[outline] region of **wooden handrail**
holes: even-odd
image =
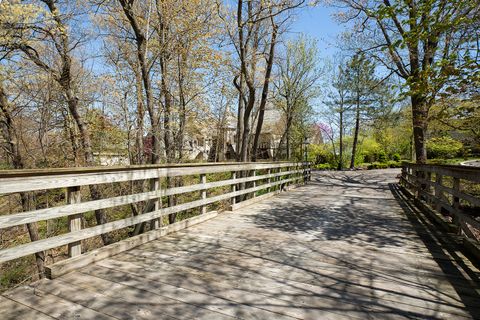
[[[466,182],[472,185],[480,184],[480,168],[463,166],[441,165],[428,165],[404,163],[402,169],[402,174],[400,178],[400,183],[421,206],[434,213],[436,218],[448,231],[460,234],[471,240],[478,241],[476,233],[480,232],[480,222],[475,219],[470,213],[474,210],[479,212],[480,204],[480,195],[465,193]],[[451,186],[444,185],[449,178]],[[470,211],[466,209],[470,207]]]
[[[168,177],[238,171],[258,170],[272,168],[279,168],[294,167],[295,163],[224,163],[219,165],[209,165],[181,166],[177,165],[171,166],[152,166],[136,167],[132,169],[123,167],[117,170],[106,169],[103,171],[98,171],[80,170],[76,173],[59,173],[56,171],[47,173],[42,170],[35,174],[28,174],[21,176],[16,173],[12,175],[8,174],[0,175],[0,194],[23,192],[78,186],[140,180]]]
[[[122,171],[132,171],[150,169],[179,168],[206,167],[217,166],[215,167],[230,166],[233,164],[250,165],[248,164],[258,165],[265,164],[269,165],[273,164],[287,164],[292,162],[284,161],[279,161],[275,162],[232,162],[200,163],[189,163],[167,164],[151,164],[139,165],[109,166],[81,167],[51,168],[21,169],[14,169],[0,170],[0,179],[6,178],[25,177],[59,175],[72,174],[95,173],[106,173]]]
[[[195,208],[201,208],[200,214],[206,214],[207,205],[229,199],[233,205],[236,197],[249,194],[253,195],[262,190],[269,192],[277,187],[291,183],[300,183],[308,180],[310,173],[310,163],[276,162],[261,162],[259,163],[222,163],[146,166],[107,168],[86,168],[20,171],[16,170],[0,172],[0,195],[59,189],[66,190],[67,202],[50,208],[45,208],[5,215],[0,215],[0,229],[64,217],[68,217],[69,231],[64,234],[0,250],[0,263],[64,245],[69,245],[69,256],[73,257],[82,254],[81,241],[98,235],[143,223],[154,221],[154,228],[160,227],[156,221],[168,215]],[[87,228],[81,230],[81,215],[86,212],[132,204],[143,201],[154,201],[153,210],[145,213]],[[147,191],[81,202],[80,187],[138,180],[149,180],[152,191]],[[160,188],[159,179],[178,176],[196,176],[198,183],[190,185],[168,188]],[[199,197],[188,202],[168,207],[161,207],[161,197],[197,192]],[[230,192],[208,198],[208,189],[232,185]],[[226,179],[207,182],[207,173],[230,173]],[[245,189],[240,188],[241,184],[247,184]],[[260,175],[257,170],[265,170]],[[240,177],[237,172],[243,173]]]

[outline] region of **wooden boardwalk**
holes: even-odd
[[[217,218],[104,260],[53,280],[44,280],[18,288],[0,297],[0,319],[289,319],[471,319],[480,316],[479,292],[471,278],[479,275],[473,267],[467,272],[458,258],[458,252],[444,248],[436,237],[416,217],[417,212],[398,202],[399,195],[394,185],[399,170],[314,174],[310,184],[234,212],[220,214]]]

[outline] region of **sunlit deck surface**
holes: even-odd
[[[455,251],[440,242],[435,232],[429,231],[416,211],[399,201],[402,196],[394,185],[399,169],[340,173],[314,173],[311,183],[234,212],[222,213],[216,218],[185,230],[138,247],[53,280],[43,280],[14,290],[0,298],[0,319],[290,319],[468,319],[480,317],[480,302],[475,282],[469,279],[479,275],[474,272],[466,272]]]

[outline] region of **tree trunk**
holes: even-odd
[[[255,87],[249,87],[249,91],[248,104],[245,109],[243,125],[242,146],[240,154],[240,160],[243,162],[248,162],[248,153],[250,138],[250,123],[251,113],[253,109],[255,101]]]
[[[287,160],[290,160],[291,156],[291,152],[290,135],[290,131],[288,130],[286,134],[286,156]]]
[[[282,151],[284,143],[286,146],[285,151],[285,155],[288,159],[289,158],[290,142],[290,133],[291,125],[293,121],[292,117],[291,117],[287,115],[287,119],[285,129],[283,133],[279,142],[278,149],[276,153],[275,160],[279,160],[282,155]]]
[[[233,83],[238,91],[238,101],[237,120],[237,124],[235,140],[236,147],[235,149],[237,162],[241,161],[240,160],[240,155],[241,145],[243,134],[243,124],[244,114],[245,102],[243,88],[244,88],[243,73],[240,73],[240,76],[235,76]],[[237,84],[237,79],[239,81]]]
[[[161,81],[162,85],[162,89],[164,98],[164,104],[165,108],[164,117],[164,141],[167,163],[172,163],[174,159],[175,152],[174,147],[173,135],[171,123],[172,109],[172,102],[171,97],[166,85],[166,80],[162,79]]]
[[[172,97],[170,92],[168,82],[168,78],[167,61],[165,57],[160,57],[161,87],[161,97],[163,98],[164,106],[164,141],[167,163],[171,163],[175,157],[174,143],[172,125],[172,102]],[[161,34],[165,33],[164,27],[162,23]],[[160,38],[164,38],[164,36]]]
[[[137,124],[136,133],[136,156],[134,157],[136,160],[136,164],[144,164],[144,143],[143,139],[144,129],[144,107],[143,90],[141,72],[138,67],[135,65],[131,67],[135,70],[134,71],[136,81],[135,84],[136,88],[137,104],[137,117],[136,126]]]
[[[357,94],[356,114],[355,127],[354,132],[354,136],[352,150],[351,160],[350,165],[350,169],[353,169],[355,165],[355,159],[357,148],[359,132],[360,122],[360,108],[359,97]]]
[[[183,151],[184,139],[186,124],[186,109],[187,103],[185,95],[184,86],[184,81],[183,66],[187,66],[186,56],[182,54],[180,58],[180,54],[177,59],[178,65],[178,76],[179,102],[179,111],[178,116],[179,120],[178,130],[175,136],[175,148],[178,154],[178,159],[180,163],[183,158]]]
[[[45,278],[45,271],[44,267],[45,261],[45,253],[43,251],[35,253],[35,259],[37,267],[38,273],[39,278]],[[35,208],[32,197],[34,196],[30,193],[20,193],[21,198],[22,206],[23,211],[27,211],[34,210]],[[27,228],[30,238],[32,242],[40,240],[40,237],[38,231],[38,227],[37,223],[27,223]]]
[[[167,81],[167,77],[166,62],[164,58],[160,58],[160,62],[162,77],[161,81],[162,95],[164,99],[165,112],[164,113],[164,142],[167,161],[168,163],[172,163],[174,161],[175,155],[173,135],[171,124],[172,108],[172,100],[171,95],[168,88]],[[175,187],[175,181],[173,177],[167,177],[167,188],[169,189]],[[173,196],[168,196],[168,206],[171,207],[175,205],[176,201],[175,196],[171,195]],[[168,216],[170,225],[176,221],[176,214],[172,214]]]
[[[273,22],[273,17],[272,20],[272,33],[270,45],[269,53],[267,61],[267,66],[263,86],[261,100],[259,108],[259,112],[252,150],[252,161],[257,161],[258,144],[263,124],[266,104],[267,100],[269,87],[270,79],[273,63],[275,52],[275,48],[277,33],[277,26]]]
[[[343,126],[343,106],[339,113],[340,118],[339,121],[340,136],[339,147],[339,157],[338,170],[342,170],[343,168]]]
[[[420,96],[415,94],[411,96],[412,111],[413,133],[414,143],[414,147],[416,158],[416,163],[421,164],[425,164],[427,159],[426,146],[427,119],[428,115],[428,108],[425,97]]]

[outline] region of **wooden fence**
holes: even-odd
[[[404,164],[400,181],[401,185],[406,189],[419,205],[431,213],[435,220],[449,232],[455,233],[463,236],[477,244],[480,237],[480,215],[480,168],[459,166]]]
[[[68,232],[36,241],[12,246],[0,250],[0,263],[50,249],[67,245],[69,257],[83,256],[82,240],[143,223],[153,223],[153,229],[162,229],[162,217],[199,207],[200,215],[206,215],[208,205],[221,201],[230,201],[232,208],[241,205],[235,201],[241,198],[253,198],[258,194],[271,193],[291,184],[306,182],[310,176],[309,164],[278,162],[276,163],[237,163],[191,164],[160,166],[140,166],[101,168],[81,168],[34,170],[20,170],[0,171],[0,196],[22,193],[28,193],[56,189],[66,190],[65,203],[56,206],[28,211],[0,215],[0,231],[17,226],[64,217],[68,217]],[[155,202],[151,211],[83,229],[82,214],[96,210],[128,205],[145,201]],[[151,187],[149,191],[85,201],[82,202],[80,189],[89,186],[133,181],[149,181]],[[162,208],[161,198],[194,192],[188,202]],[[163,178],[182,177],[190,176],[190,181],[198,181],[198,183],[166,188],[160,182]],[[209,190],[220,187],[229,188],[216,195],[209,197]],[[207,182],[207,176],[220,173],[220,180]]]

